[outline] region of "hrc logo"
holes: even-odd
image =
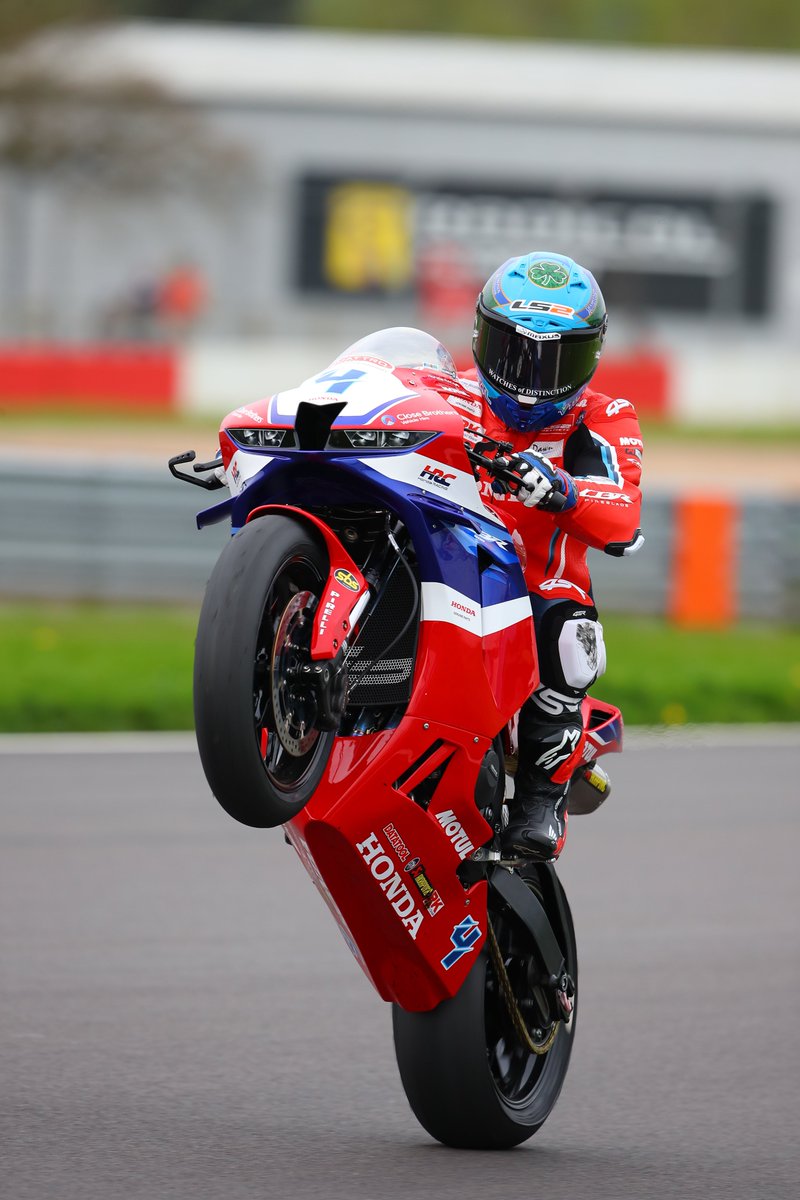
[[[453,480],[457,479],[457,475],[453,473],[446,473],[440,468],[427,464],[420,473],[419,478],[423,479],[442,487],[449,488]]]

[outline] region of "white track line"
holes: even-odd
[[[0,735],[0,755],[93,754],[197,754],[197,747],[194,732],[131,732],[127,733],[45,733]],[[671,748],[715,748],[786,747],[800,749],[800,724],[740,725],[709,725],[657,727],[635,726],[625,728],[624,750],[631,751]]]
[[[198,753],[194,732],[118,732],[113,733],[54,733],[8,734],[0,735],[0,755],[31,754],[129,754]]]

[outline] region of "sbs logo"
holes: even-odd
[[[334,579],[344,587],[352,591],[359,591],[359,585],[354,575],[348,570],[340,568],[334,572]]]

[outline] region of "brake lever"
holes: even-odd
[[[504,456],[514,449],[509,443],[491,443],[504,453],[490,458],[474,450],[467,449],[466,453],[470,461],[476,466],[483,467],[490,476],[514,495],[518,491],[522,481],[519,475],[510,465],[513,460]],[[539,506],[543,511],[558,512],[562,510],[567,502],[567,496],[554,488]],[[478,447],[482,448],[488,443],[478,443]]]
[[[179,464],[188,463],[193,463],[196,458],[196,451],[187,451],[182,454],[174,456],[167,461],[170,472],[174,477],[207,490],[217,490],[226,486],[222,480],[215,476],[208,479],[202,479],[177,469]],[[209,463],[196,463],[193,468],[195,472],[207,470],[214,470],[221,464],[221,460],[214,460]]]

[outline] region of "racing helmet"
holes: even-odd
[[[339,355],[335,362],[359,357],[379,359],[393,367],[426,370],[442,373],[457,379],[457,370],[452,357],[446,347],[433,336],[425,331],[411,327],[389,327],[369,334],[354,343]]]
[[[607,327],[606,307],[599,286],[591,273],[568,257],[549,252],[536,251],[510,259],[497,269],[488,280],[478,298],[473,336],[473,352],[479,384],[490,409],[509,427],[519,431],[543,430],[564,416],[576,404],[597,367]]]

